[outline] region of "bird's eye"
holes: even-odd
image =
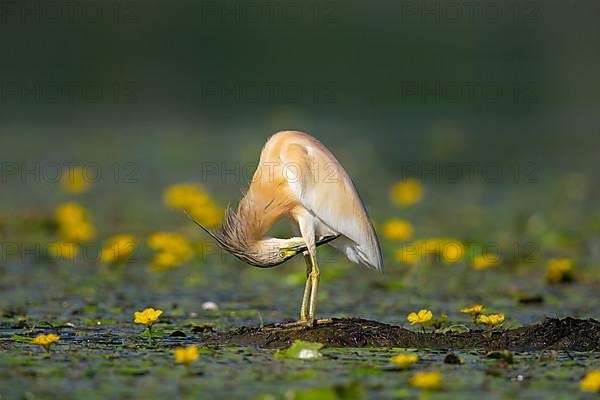
[[[279,255],[280,258],[286,258],[286,254],[285,251],[281,250],[283,251],[280,251],[278,255]]]

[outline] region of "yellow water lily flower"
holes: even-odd
[[[192,183],[180,183],[168,187],[164,193],[163,200],[166,206],[172,209],[179,210],[183,210],[188,212],[190,216],[206,227],[211,227],[219,225],[224,214],[224,210],[216,205],[214,203],[209,195],[200,185]]]
[[[58,227],[58,232],[63,242],[80,242],[92,240],[96,234],[95,229],[89,219],[87,210],[82,206],[73,202],[68,202],[57,207],[54,214]]]
[[[415,242],[415,245],[422,259],[423,259],[428,255],[434,255],[436,261],[443,261],[447,263],[457,263],[463,258],[466,253],[465,246],[462,241],[454,238],[446,237],[434,237],[432,238],[419,240]]]
[[[83,220],[87,218],[87,212],[85,208],[79,204],[74,202],[69,202],[61,205],[56,208],[54,214],[55,218],[59,224],[67,224],[72,222],[77,221]]]
[[[418,202],[422,199],[424,190],[422,184],[416,179],[411,178],[395,183],[390,190],[390,199],[392,203],[397,206],[409,206]]]
[[[550,283],[557,283],[567,281],[571,278],[570,274],[571,274],[573,267],[573,263],[570,259],[564,258],[557,258],[553,259],[549,259],[547,262],[546,281]]]
[[[460,312],[468,314],[474,316],[478,316],[484,312],[485,308],[480,304],[475,304],[475,305],[468,307],[460,309]]]
[[[135,312],[134,317],[135,315],[134,322],[139,324],[143,324],[147,326],[151,326],[157,321],[159,317],[163,312],[162,310],[151,308],[147,308],[140,312]]]
[[[482,255],[474,257],[471,264],[474,269],[478,270],[482,270],[498,266],[499,264],[499,256],[491,255]]]
[[[394,240],[401,241],[409,239],[413,235],[414,229],[412,225],[407,221],[395,218],[389,220],[384,224],[383,229],[383,234],[386,239],[390,240]]]
[[[442,375],[438,372],[417,372],[410,378],[410,384],[415,387],[420,389],[429,390],[433,390],[437,389],[441,386],[442,382]]]
[[[414,363],[418,361],[418,356],[415,354],[399,354],[389,359],[389,362],[400,368],[405,369],[411,367]]]
[[[95,228],[87,221],[80,221],[80,222],[68,225],[64,225],[60,227],[59,233],[62,238],[66,241],[78,242],[82,242],[89,241],[95,238],[96,234]]]
[[[477,320],[479,323],[484,324],[490,326],[494,326],[503,323],[505,319],[505,315],[501,313],[500,314],[480,315],[479,316]]]
[[[62,175],[60,182],[61,186],[66,192],[74,194],[80,194],[86,192],[91,186],[91,180],[85,176],[85,170],[81,167],[74,167],[66,173]]]
[[[38,345],[42,347],[47,351],[51,350],[50,349],[50,345],[60,340],[60,336],[59,336],[55,334],[42,334],[37,336],[32,340],[32,344]]]
[[[193,256],[193,248],[189,240],[184,236],[180,234],[171,232],[158,232],[151,235],[148,239],[148,245],[157,252],[154,257],[151,264],[151,268],[161,272],[181,265],[190,260]]]
[[[581,391],[590,392],[600,392],[600,370],[593,370],[588,372],[580,382],[579,387]]]
[[[113,264],[122,263],[126,262],[137,249],[136,240],[132,235],[124,234],[118,234],[107,239],[101,251],[100,257],[102,262]]]
[[[426,322],[431,320],[433,315],[431,311],[426,309],[421,309],[418,313],[412,312],[407,316],[407,320],[409,321],[410,325],[418,324],[422,324]]]
[[[444,262],[449,263],[454,263],[458,262],[463,258],[465,253],[465,249],[463,243],[457,240],[453,241],[450,241],[444,244],[441,251],[441,255]]]
[[[190,346],[185,348],[183,347],[178,347],[174,350],[174,354],[176,363],[188,365],[199,358],[199,354],[197,346]]]
[[[200,223],[206,227],[212,227],[217,226],[221,223],[224,213],[223,209],[213,204],[206,204],[208,205],[193,206],[188,209],[190,216]]]
[[[210,204],[210,196],[205,192],[201,186],[193,183],[179,183],[171,186],[167,188],[163,196],[164,203],[170,208],[180,210],[186,210],[190,208]]]

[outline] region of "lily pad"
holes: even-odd
[[[324,345],[320,343],[312,342],[308,342],[300,340],[296,340],[290,347],[286,349],[278,350],[275,354],[275,358],[281,358],[304,359],[317,359],[322,357],[322,353],[319,351]]]

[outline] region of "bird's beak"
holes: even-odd
[[[301,238],[297,238],[298,240],[294,243],[283,248],[279,249],[279,257],[284,261],[289,259],[293,257],[298,254],[305,253],[308,249],[305,242]],[[327,243],[339,237],[341,235],[330,235],[321,237],[315,242],[315,247],[317,247]]]
[[[317,239],[316,243],[315,241],[315,246],[318,247],[334,240],[340,236],[341,235],[330,235],[326,236],[323,236]],[[294,251],[296,255],[297,254],[307,251],[307,247],[305,242],[303,241],[299,241],[298,243],[290,247],[288,250]]]

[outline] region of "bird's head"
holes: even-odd
[[[266,268],[274,267],[292,258],[296,255],[306,251],[307,247],[304,241],[301,237],[294,237],[289,239],[267,238],[260,240],[254,240],[247,237],[246,232],[240,225],[240,221],[236,217],[235,213],[228,211],[220,228],[215,230],[208,229],[188,215],[191,220],[214,239],[218,243],[220,247],[227,251],[239,259],[249,264],[257,267]],[[317,247],[335,239],[339,236],[332,235],[319,238],[315,243]]]

